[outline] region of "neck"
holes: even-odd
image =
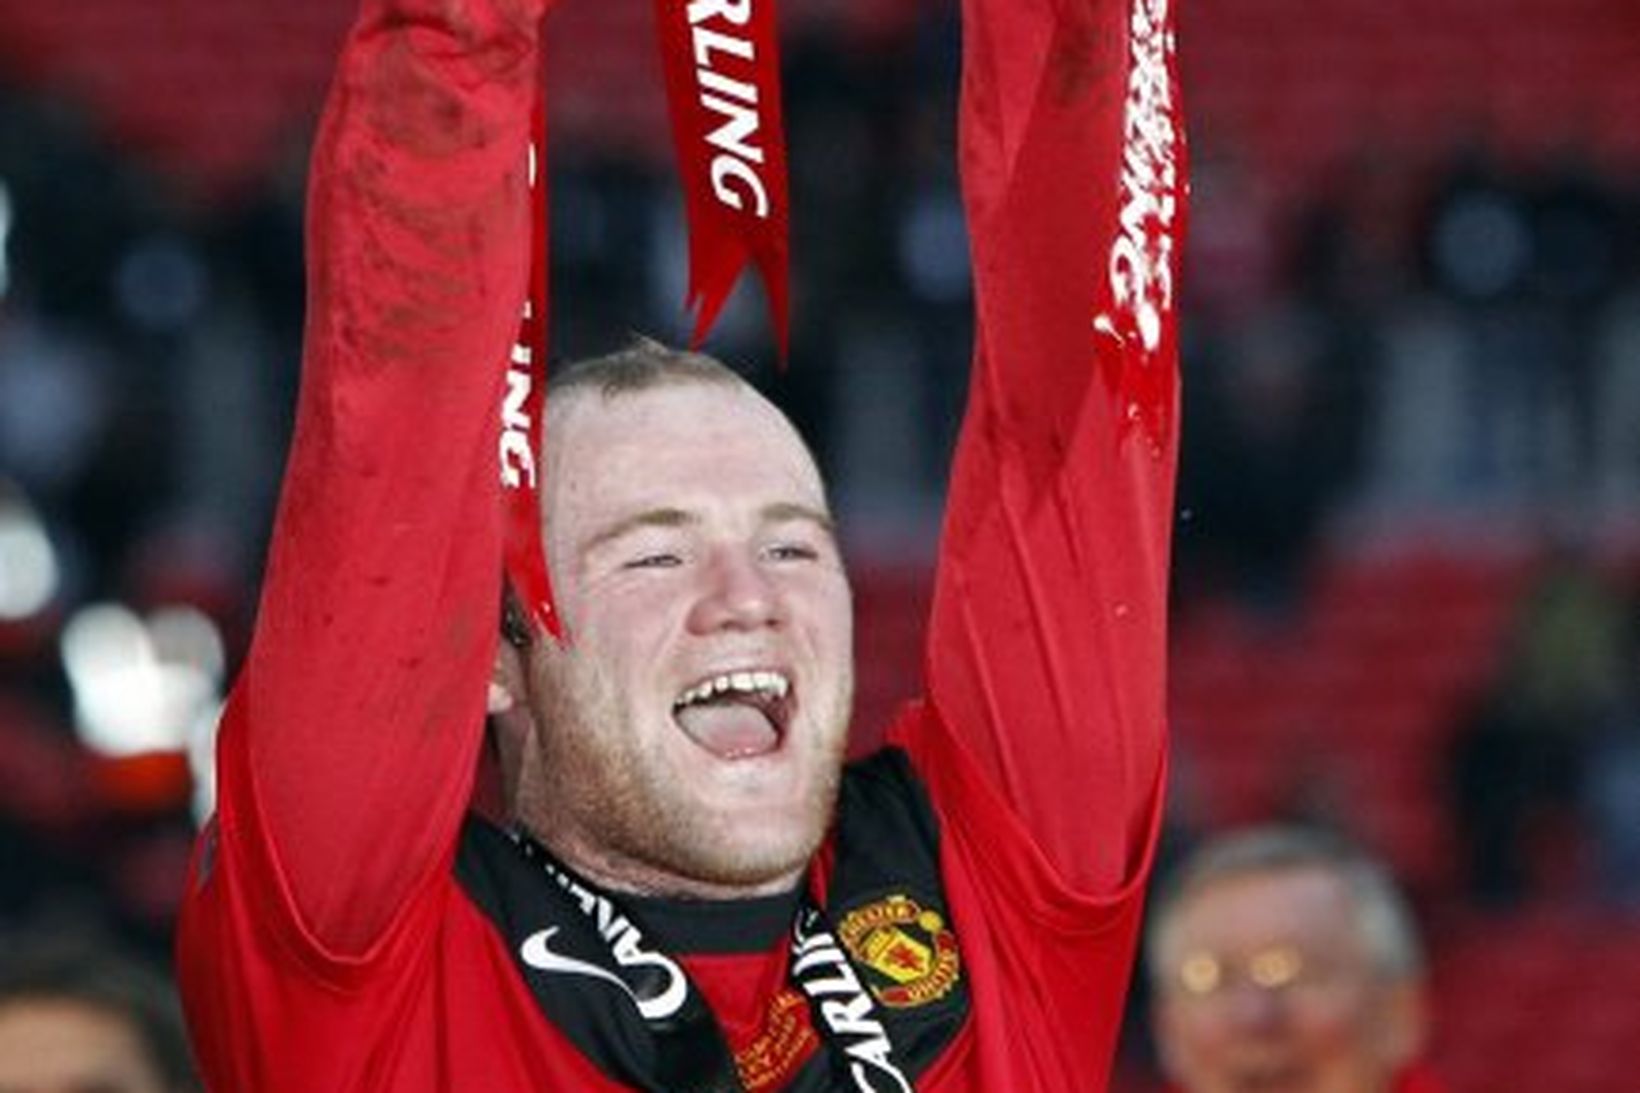
[[[790,893],[798,887],[806,870],[804,865],[768,875],[740,878],[694,875],[671,866],[651,862],[608,846],[600,845],[549,825],[536,825],[518,816],[513,821],[571,870],[609,892],[637,897],[719,902],[749,900]]]

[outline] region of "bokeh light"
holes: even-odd
[[[60,585],[60,570],[54,549],[39,517],[20,495],[0,490],[0,621],[19,621],[37,615],[52,601]]]
[[[219,698],[223,664],[222,640],[213,622],[193,608],[173,607],[156,611],[145,619],[120,604],[92,604],[75,614],[64,630],[61,642],[63,662],[73,689],[76,728],[85,744],[99,755],[118,757],[154,752],[185,752],[201,714],[214,707]]]

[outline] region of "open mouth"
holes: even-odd
[[[745,759],[767,754],[779,748],[789,722],[793,703],[791,680],[784,672],[766,669],[751,669],[714,674],[685,689],[673,702],[673,719],[694,742],[713,755],[723,759]]]

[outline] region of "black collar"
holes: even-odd
[[[621,896],[621,903],[666,950],[682,955],[744,954],[771,951],[790,931],[802,890],[794,886],[790,891],[774,895],[732,900],[700,900],[671,897]]]

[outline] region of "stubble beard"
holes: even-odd
[[[790,886],[822,841],[835,812],[853,684],[846,672],[828,709],[818,709],[819,723],[800,730],[781,745],[808,751],[799,761],[813,774],[794,821],[771,824],[750,823],[718,810],[694,794],[656,754],[644,755],[635,734],[614,729],[636,715],[618,696],[612,681],[593,670],[544,673],[538,685],[532,763],[534,774],[523,788],[519,811],[525,827],[569,865],[610,888],[648,895],[707,896],[717,898],[758,895]]]

